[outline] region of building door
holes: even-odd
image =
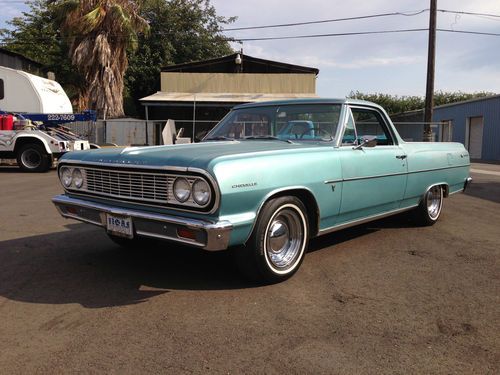
[[[468,125],[466,130],[468,134],[466,134],[467,146],[471,159],[482,159],[482,151],[483,129],[483,117],[470,117],[468,120]]]
[[[442,121],[441,128],[440,137],[440,141],[443,142],[451,142],[452,140],[452,123],[451,119],[446,121]]]

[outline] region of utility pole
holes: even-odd
[[[435,54],[436,32],[437,6],[437,0],[430,0],[430,11],[429,30],[428,51],[427,74],[426,93],[424,119],[425,122],[424,127],[423,141],[429,142],[433,140],[432,135],[431,122],[432,122],[434,98],[434,86],[435,64]]]

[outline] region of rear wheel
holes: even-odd
[[[254,280],[262,282],[276,282],[285,280],[294,274],[298,269],[303,260],[309,237],[309,228],[306,210],[302,202],[295,196],[274,198],[265,204],[257,220],[255,228],[248,243],[244,246],[234,250],[239,269],[248,277]]]
[[[16,156],[18,165],[23,171],[30,172],[45,172],[49,170],[52,163],[52,159],[43,146],[36,144],[28,144],[21,146]]]
[[[439,218],[442,210],[444,193],[443,192],[443,188],[439,185],[437,185],[432,187],[427,191],[422,200],[417,208],[414,213],[416,222],[421,225],[428,226],[435,224]]]

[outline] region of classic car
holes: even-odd
[[[417,224],[432,225],[439,219],[445,197],[464,190],[470,181],[469,170],[470,163],[468,151],[460,143],[405,142],[399,135],[385,111],[377,104],[355,100],[305,99],[300,100],[257,103],[237,106],[199,143],[191,144],[82,151],[66,154],[59,163],[58,174],[65,192],[52,199],[62,216],[103,227],[111,239],[123,246],[140,247],[143,238],[154,238],[213,251],[231,248],[234,253],[237,265],[244,274],[254,279],[269,282],[284,280],[295,273],[303,260],[310,238],[410,210]]]

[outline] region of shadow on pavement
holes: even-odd
[[[474,181],[473,179],[473,183],[467,189],[465,193],[466,195],[475,197],[491,201],[496,203],[500,203],[500,182],[488,181]]]
[[[22,171],[18,168],[20,167],[14,166],[0,166],[0,173],[22,173]]]
[[[359,225],[338,231],[312,239],[309,245],[309,253],[321,250],[326,247],[334,246],[341,243],[378,231],[385,228],[411,228],[416,226],[411,219],[411,215],[408,211],[394,216]]]
[[[17,165],[0,165],[0,173],[9,173],[28,174],[32,174],[28,172],[23,172]],[[57,169],[55,168],[51,168],[46,172],[36,173],[38,174],[42,174],[42,175],[51,171],[53,171]]]
[[[126,305],[140,303],[159,294],[168,293],[170,289],[193,290],[217,290],[252,287],[250,283],[242,281],[232,264],[229,252],[211,253],[171,244],[151,242],[147,248],[132,250],[126,250],[113,243],[102,230],[83,224],[71,224],[71,231],[55,233],[0,242],[0,296],[17,301],[51,304],[77,303],[90,308]]]
[[[109,240],[103,230],[84,224],[71,224],[66,226],[69,231],[48,234],[0,242],[0,296],[16,301],[46,304],[58,304],[77,303],[89,308],[97,308],[135,304],[143,302],[152,297],[166,293],[172,290],[224,290],[257,287],[258,285],[244,280],[237,271],[230,251],[212,253],[163,242],[149,242],[141,249],[127,250],[120,247]],[[391,218],[374,223],[334,233],[311,241],[310,251],[317,251],[367,234],[385,227],[392,227],[404,225],[404,219]]]

